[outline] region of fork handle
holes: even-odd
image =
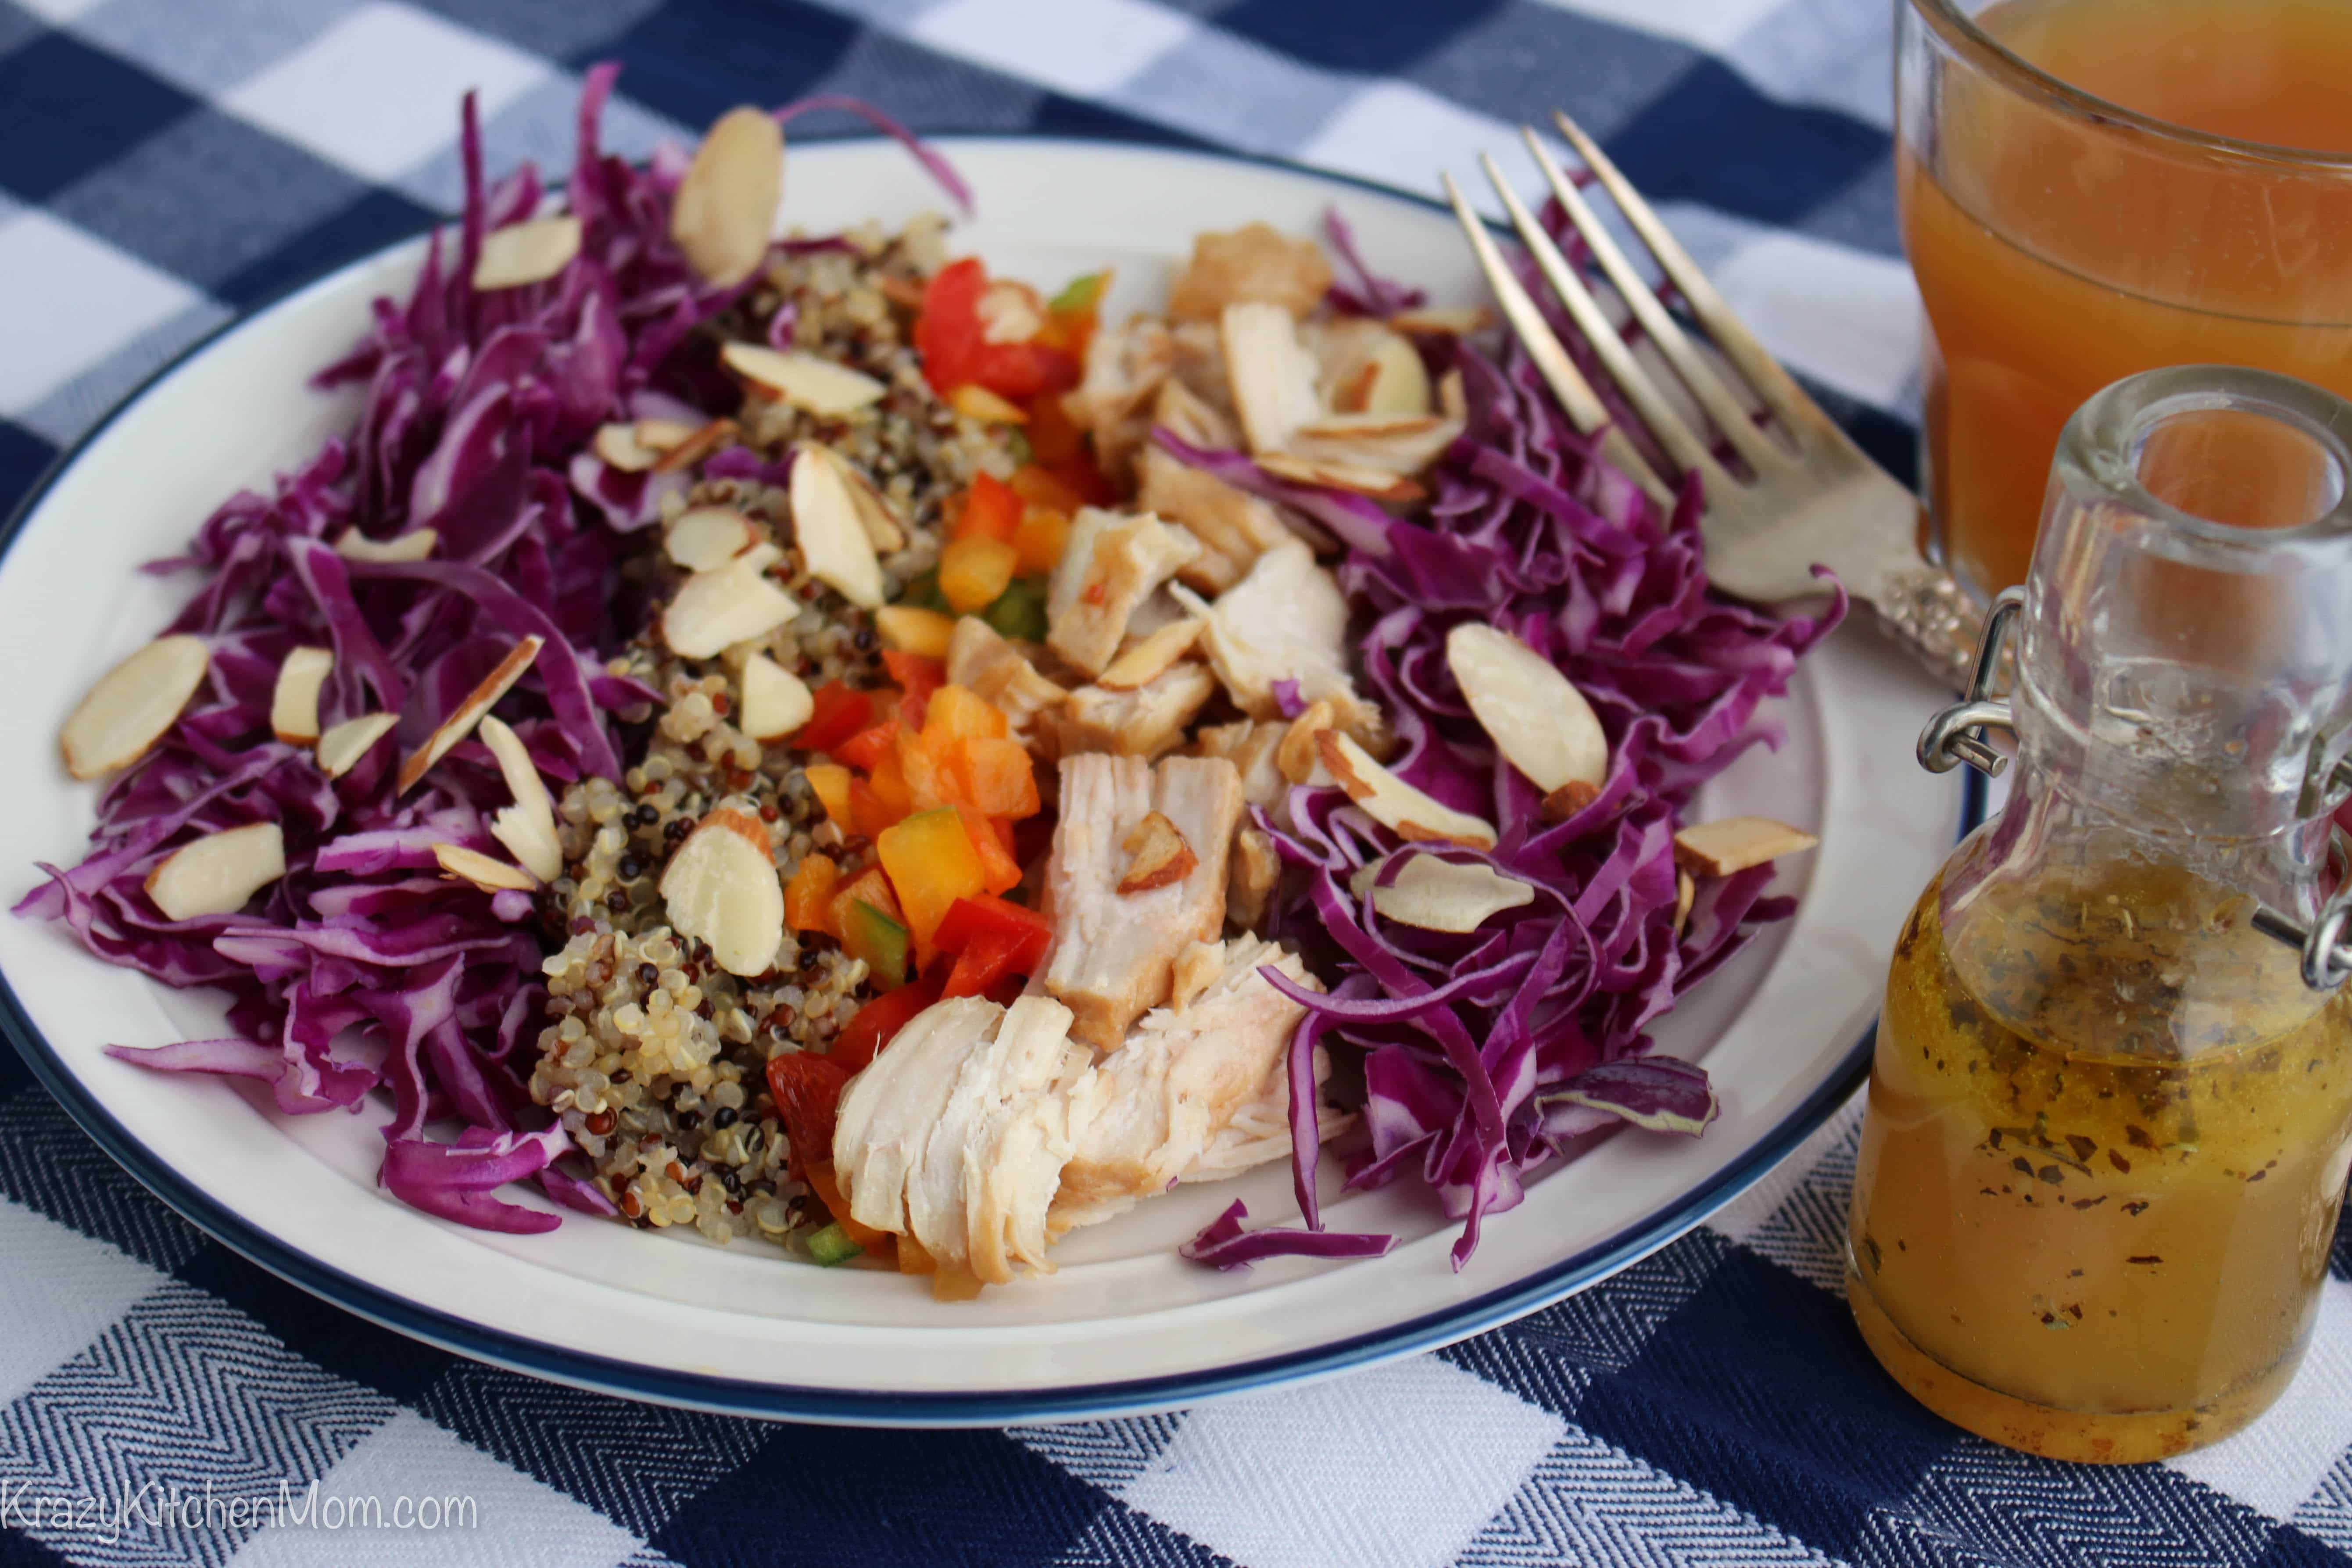
[[[1948,571],[1921,560],[1886,573],[1862,599],[1877,626],[1905,648],[1924,669],[1957,693],[1969,689],[1984,609]]]

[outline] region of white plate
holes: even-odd
[[[113,1156],[184,1215],[260,1264],[366,1317],[473,1357],[625,1395],[751,1415],[949,1426],[1138,1411],[1357,1367],[1459,1339],[1587,1286],[1679,1236],[1759,1177],[1825,1117],[1857,1079],[1898,921],[1953,843],[1961,796],[1913,763],[1910,739],[1939,695],[1861,630],[1846,630],[1811,658],[1780,713],[1790,737],[1778,754],[1754,751],[1706,791],[1704,815],[1759,811],[1815,829],[1823,844],[1787,876],[1802,907],[1701,988],[1660,1032],[1664,1049],[1705,1060],[1721,1093],[1725,1115],[1700,1141],[1618,1134],[1534,1183],[1522,1207],[1492,1220],[1467,1271],[1448,1267],[1453,1231],[1425,1194],[1405,1185],[1325,1205],[1335,1228],[1400,1233],[1389,1258],[1339,1266],[1286,1259],[1228,1276],[1181,1262],[1171,1248],[1238,1194],[1257,1224],[1295,1217],[1286,1164],[1171,1195],[1063,1245],[1060,1273],[950,1306],[898,1275],[795,1266],[755,1244],[724,1247],[576,1217],[541,1237],[494,1236],[431,1219],[377,1193],[381,1108],[288,1120],[232,1082],[153,1074],[103,1056],[107,1042],[148,1045],[220,1032],[218,1005],[101,964],[48,923],[0,920],[0,1018],[48,1087]],[[92,818],[93,790],[65,776],[54,749],[60,722],[94,678],[163,625],[188,586],[134,574],[135,563],[173,552],[223,498],[306,458],[352,418],[354,398],[307,391],[308,374],[349,349],[375,294],[404,295],[421,248],[409,243],[313,283],[203,344],[118,410],[27,502],[0,555],[0,619],[18,650],[19,707],[0,740],[0,819],[10,823],[4,888],[29,886],[34,858],[71,862]],[[1156,301],[1195,232],[1257,218],[1304,233],[1337,205],[1373,263],[1452,303],[1483,297],[1451,218],[1418,201],[1277,165],[1115,144],[978,138],[947,143],[980,199],[956,246],[1046,287],[1108,263],[1118,268],[1110,312]],[[936,191],[889,145],[848,142],[793,152],[786,217],[812,232],[938,205]]]

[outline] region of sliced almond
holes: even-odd
[[[1480,849],[1491,849],[1499,839],[1496,829],[1485,821],[1450,808],[1393,774],[1343,732],[1335,729],[1319,731],[1316,739],[1322,762],[1340,788],[1356,805],[1407,840],[1444,840]]]
[[[1565,822],[1581,812],[1600,796],[1600,789],[1592,784],[1572,779],[1548,794],[1541,804],[1540,814],[1546,821],[1556,824]]]
[[[1406,338],[1391,335],[1385,338],[1368,359],[1350,401],[1354,409],[1371,415],[1427,415],[1432,408],[1432,385],[1419,353]]]
[[[741,700],[738,714],[738,727],[749,737],[764,743],[775,742],[802,728],[814,713],[814,697],[804,682],[764,655],[754,653],[745,659],[740,675]]]
[[[711,284],[728,288],[750,277],[766,255],[782,195],[784,144],[781,127],[772,116],[756,107],[741,106],[725,112],[707,132],[677,188],[672,205],[669,234],[696,272]]]
[[[1683,933],[1696,897],[1696,881],[1688,871],[1678,868],[1676,875],[1677,898],[1673,919],[1673,929],[1677,937]]]
[[[1244,930],[1256,930],[1264,921],[1280,874],[1280,859],[1269,835],[1255,826],[1244,826],[1236,832],[1232,847],[1226,896],[1227,919]]]
[[[485,234],[471,279],[473,289],[485,292],[544,281],[560,274],[580,252],[583,230],[579,217],[564,215],[509,225]]]
[[[1463,373],[1457,368],[1447,371],[1440,379],[1437,385],[1438,411],[1447,418],[1465,422],[1469,412]]]
[[[286,868],[281,828],[276,822],[262,822],[209,834],[181,847],[157,865],[145,879],[144,888],[151,900],[171,921],[236,912],[261,889],[284,876]]]
[[[882,638],[894,649],[944,660],[950,657],[958,619],[940,612],[913,606],[888,605],[874,613],[875,625]]]
[[[1319,699],[1307,706],[1291,722],[1276,749],[1275,761],[1285,780],[1294,786],[1333,782],[1322,764],[1318,735],[1336,725],[1336,711],[1330,700]]]
[[[526,746],[511,728],[494,715],[485,715],[478,731],[498,763],[514,804],[499,810],[493,818],[492,834],[541,882],[552,882],[562,875],[564,861],[551,798]]]
[[[861,608],[878,609],[883,600],[883,580],[874,543],[860,518],[844,461],[822,444],[803,443],[792,468],[790,489],[795,542],[810,574],[827,584]]]
[[[434,846],[435,858],[448,879],[462,880],[483,891],[494,893],[508,890],[531,891],[537,885],[530,874],[519,867],[501,862],[467,847],[441,842]]]
[[[765,575],[765,568],[782,557],[773,544],[761,544],[736,555],[717,567],[695,573],[679,588],[663,612],[662,633],[670,649],[684,658],[713,658],[731,645],[762,636],[792,619],[798,612],[798,603]]]
[[[384,541],[373,540],[354,528],[346,530],[334,545],[335,553],[347,559],[367,562],[405,563],[425,560],[431,556],[437,543],[437,531],[431,529],[415,529]]]
[[[963,384],[951,390],[946,398],[950,405],[958,415],[989,423],[1024,425],[1029,423],[1026,410],[977,384]]]
[[[1486,864],[1462,864],[1421,853],[1410,853],[1387,886],[1373,886],[1370,895],[1373,909],[1383,917],[1422,929],[1456,933],[1472,931],[1495,913],[1532,902],[1536,891],[1528,882],[1502,875]]]
[[[888,555],[905,548],[908,541],[907,528],[886,496],[856,464],[831,453],[846,487],[859,521],[877,555]]]
[[[975,314],[981,325],[982,342],[992,344],[1026,342],[1035,338],[1046,323],[1036,291],[1027,284],[1008,279],[992,281],[975,302]]]
[[[1676,865],[1698,877],[1721,878],[1769,862],[1781,857],[1813,848],[1820,843],[1815,836],[1769,818],[1744,815],[1685,827],[1675,836]]]
[[[350,772],[398,722],[395,714],[378,712],[350,719],[324,731],[317,743],[314,752],[323,775],[332,781]]]
[[[1234,401],[1251,449],[1266,454],[1282,449],[1294,430],[1323,413],[1317,386],[1318,364],[1312,353],[1299,342],[1295,318],[1282,305],[1256,300],[1225,306],[1219,329]]]
[[[320,694],[333,665],[333,653],[324,648],[299,647],[289,651],[281,665],[274,688],[271,712],[271,729],[278,741],[290,744],[310,744],[320,738]]]
[[[725,364],[771,395],[820,416],[839,418],[878,402],[887,389],[882,382],[857,371],[804,351],[780,352],[759,344],[737,342],[727,343],[720,353]]]
[[[1096,684],[1111,690],[1134,690],[1147,685],[1169,668],[1196,643],[1207,622],[1193,616],[1164,626],[1130,645],[1109,663],[1097,679]]]
[[[1307,458],[1286,452],[1262,451],[1254,458],[1260,469],[1276,478],[1308,485],[1349,491],[1386,501],[1403,502],[1420,500],[1427,493],[1421,485],[1399,474],[1349,462]]]
[[[921,279],[885,273],[874,285],[888,302],[902,310],[919,313],[922,309],[927,292],[925,284]]]
[[[1496,324],[1492,311],[1482,306],[1451,308],[1426,308],[1398,312],[1387,319],[1387,324],[1396,331],[1417,335],[1465,335],[1487,330]]]
[[[783,932],[784,894],[765,828],[758,817],[725,805],[709,811],[672,857],[659,884],[670,923],[677,934],[709,942],[720,967],[738,976],[756,976],[772,967]]]
[[[1173,821],[1156,810],[1146,815],[1122,840],[1121,848],[1131,857],[1128,869],[1117,887],[1121,894],[1140,893],[1172,885],[1192,873],[1199,864],[1197,856]]]
[[[1486,624],[1465,621],[1449,631],[1446,645],[1447,662],[1473,713],[1507,760],[1539,789],[1549,794],[1574,782],[1596,787],[1605,779],[1609,762],[1608,742],[1597,716],[1581,692],[1551,662],[1509,634]]]
[[[60,732],[60,750],[68,771],[77,779],[93,779],[134,763],[173,723],[204,679],[209,665],[208,647],[201,637],[185,634],[162,637],[133,652],[97,681],[68,718]]]
[[[1418,473],[1436,459],[1463,433],[1460,422],[1428,414],[1406,415],[1365,412],[1330,416],[1302,426],[1292,436],[1288,453],[1313,461],[1406,475]]]
[[[702,426],[681,421],[660,418],[640,418],[633,427],[635,438],[639,445],[656,453],[667,453],[694,436]]]
[[[534,634],[524,637],[434,731],[424,746],[404,760],[396,780],[396,794],[404,794],[451,748],[470,734],[481,719],[526,672],[545,643],[543,638]]]
[[[689,433],[685,438],[661,452],[654,466],[654,471],[667,473],[688,468],[704,460],[735,437],[739,431],[738,424],[731,418],[721,417],[713,420]]]
[[[672,563],[690,572],[704,572],[718,568],[752,546],[757,536],[751,520],[730,507],[706,506],[688,509],[671,524],[665,538],[665,550]]]
[[[608,423],[599,427],[591,444],[598,458],[610,468],[624,472],[643,472],[652,469],[662,454],[640,442],[635,424],[630,423]]]

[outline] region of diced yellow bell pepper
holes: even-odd
[[[1026,411],[997,394],[977,384],[964,384],[957,385],[949,395],[947,400],[954,410],[964,416],[994,423],[1026,424],[1029,418]]]
[[[812,855],[804,858],[785,887],[786,922],[794,931],[816,931],[835,934],[830,922],[829,906],[839,882],[839,868],[828,856]]]
[[[879,858],[890,879],[917,944],[919,969],[929,963],[938,926],[958,898],[980,896],[986,889],[981,858],[970,840],[960,815],[950,807],[918,813],[887,829],[876,841]]]
[[[939,565],[939,588],[952,608],[961,613],[972,613],[985,608],[999,597],[1013,580],[1020,557],[1015,545],[990,537],[970,534],[951,542],[942,549]]]
[[[1051,574],[1066,550],[1071,523],[1070,514],[1057,508],[1033,503],[1026,506],[1013,541],[1018,558],[1018,572],[1028,576]]]
[[[1000,710],[969,689],[952,684],[940,687],[931,695],[924,721],[924,737],[977,737],[1002,739],[1009,735],[1009,722]]]
[[[895,605],[884,606],[875,613],[876,626],[881,637],[892,648],[922,657],[945,659],[954,631],[954,617],[938,612],[910,605]]]
[[[809,764],[804,770],[804,776],[825,811],[828,819],[845,833],[855,832],[851,808],[851,773],[847,767],[833,763]]]

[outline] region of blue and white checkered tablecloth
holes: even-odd
[[[207,1240],[135,1187],[10,1060],[0,1063],[0,1562],[236,1564],[1234,1563],[1246,1568],[1433,1568],[1442,1564],[1765,1563],[2279,1565],[2352,1557],[2352,1259],[2340,1248],[2309,1364],[2278,1409],[2240,1437],[2166,1466],[2105,1470],[2039,1463],[1963,1436],[1909,1404],[1864,1353],[1838,1296],[1838,1234],[1854,1145],[1854,1108],[1713,1224],[1599,1289],[1447,1352],[1319,1385],[1142,1419],[992,1432],[910,1434],[762,1425],[619,1403],[450,1358],[317,1302]],[[607,139],[636,153],[738,103],[835,89],[876,99],[919,127],[1119,135],[1269,153],[1422,189],[1557,102],[1570,107],[1655,198],[1740,310],[1891,466],[1907,468],[1916,302],[1896,245],[1889,165],[1886,0],[0,0],[0,508],[144,373],[286,282],[413,231],[454,205],[453,105],[467,87],[481,92],[494,167],[526,154],[562,166],[579,70],[600,58],[625,62]],[[440,1530],[239,1521],[219,1507],[154,1522],[157,1498],[298,1496],[317,1480],[323,1499],[472,1499],[473,1513]]]

